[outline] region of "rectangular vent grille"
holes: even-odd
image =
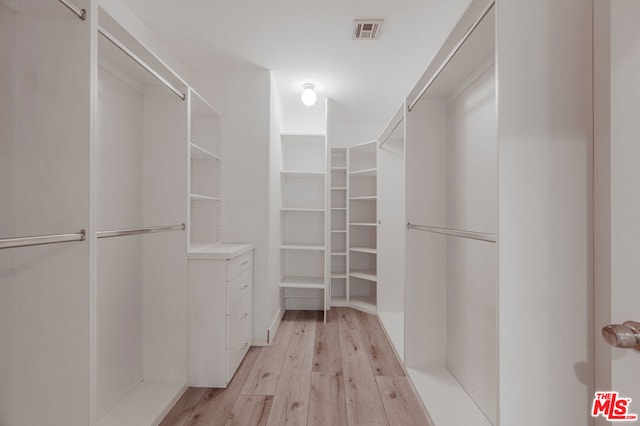
[[[375,40],[379,38],[380,28],[382,24],[383,20],[382,19],[370,20],[365,20],[357,19],[354,20],[353,39],[356,40]]]

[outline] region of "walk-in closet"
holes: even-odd
[[[155,2],[151,0],[0,0],[0,426],[362,425],[461,426],[600,426],[608,413],[593,404],[596,390],[613,391],[630,402],[629,414],[638,413],[640,364],[633,281],[639,246],[633,212],[640,201],[633,190],[636,123],[631,112],[640,96],[632,77],[639,72],[640,9],[634,0],[475,0],[332,3],[268,2]]]

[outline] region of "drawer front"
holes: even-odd
[[[240,349],[244,349],[250,346],[252,341],[252,297],[247,297],[239,306],[237,309],[227,315],[227,337],[226,348],[230,350]]]
[[[230,281],[237,277],[240,273],[253,267],[253,251],[244,254],[228,260],[227,261],[226,280]]]
[[[249,269],[241,273],[241,274],[231,281],[226,283],[226,312],[228,313],[237,312],[240,308],[241,303],[245,300],[252,294],[253,286],[253,269]]]

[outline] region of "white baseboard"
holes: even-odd
[[[270,345],[273,341],[279,328],[282,319],[284,315],[281,308],[279,308],[276,313],[267,332],[267,345]]]

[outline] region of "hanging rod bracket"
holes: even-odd
[[[85,21],[87,16],[86,9],[82,8],[80,8],[66,0],[57,0],[72,12],[80,19],[84,21],[84,19]]]

